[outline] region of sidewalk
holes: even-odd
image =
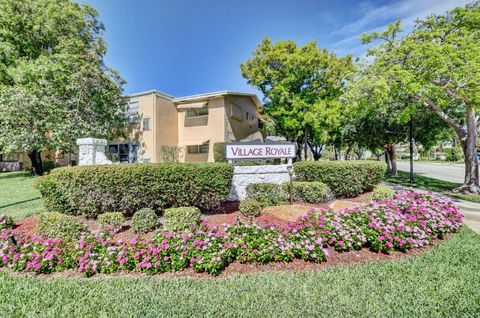
[[[461,212],[464,216],[464,221],[463,219],[464,224],[476,232],[480,234],[480,204],[455,198],[451,198],[459,208]],[[403,186],[393,183],[385,182],[383,183],[391,186],[396,190],[401,190],[408,189],[408,187]],[[426,190],[414,189],[421,192]],[[439,195],[445,195],[440,193],[435,193]]]

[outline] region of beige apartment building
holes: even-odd
[[[108,150],[113,153],[117,160],[123,163],[132,162],[150,162],[155,163],[165,161],[166,152],[175,150],[178,154],[178,161],[183,162],[214,161],[213,147],[216,142],[223,142],[262,139],[261,128],[262,122],[259,114],[262,107],[261,102],[255,94],[229,91],[224,91],[188,96],[177,98],[155,90],[128,95],[128,114],[127,139],[109,141]],[[76,164],[77,159],[75,154],[65,154],[58,152],[42,153],[44,159],[49,158],[63,165]],[[0,161],[21,163],[22,168],[27,168],[31,166],[30,161],[26,153],[4,155]]]
[[[222,142],[263,139],[260,129],[262,123],[259,115],[262,105],[256,94],[227,91],[223,91],[177,98],[155,90],[129,95],[128,116],[128,138],[124,140],[117,140],[109,142],[108,151],[118,154],[119,162],[160,162],[165,161],[168,150],[178,149],[178,161],[183,162],[214,161],[213,147],[215,143]]]

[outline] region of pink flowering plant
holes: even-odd
[[[29,235],[16,230],[6,229],[0,232],[0,266],[16,271],[47,273],[69,270],[74,270],[87,276],[117,272],[141,272],[152,274],[188,269],[217,275],[231,263],[235,261],[258,264],[273,262],[287,262],[297,259],[313,262],[322,262],[328,257],[327,248],[331,247],[341,251],[365,248],[387,252],[425,246],[435,239],[442,238],[449,233],[457,232],[462,225],[462,215],[450,199],[426,193],[406,191],[400,193],[393,199],[381,199],[352,209],[338,210],[314,210],[287,225],[246,223],[238,222],[232,225],[212,226],[205,223],[182,230],[159,233],[149,240],[139,237],[129,242],[116,241],[112,239],[112,233],[106,228],[100,231],[85,232],[76,240],[64,240],[43,235]]]

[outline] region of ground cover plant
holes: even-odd
[[[397,194],[394,200],[386,200],[373,201],[365,206],[338,211],[330,210],[313,210],[308,214],[285,226],[271,224],[239,223],[220,227],[204,224],[184,230],[159,233],[149,240],[141,239],[130,242],[112,241],[110,233],[103,231],[86,232],[77,240],[70,241],[45,236],[28,236],[14,230],[4,230],[0,235],[0,266],[19,271],[31,271],[41,273],[47,273],[72,269],[89,276],[99,273],[124,272],[144,272],[152,274],[161,272],[182,270],[189,267],[197,271],[218,274],[229,264],[234,261],[250,263],[286,262],[298,259],[315,262],[321,262],[327,257],[325,248],[331,246],[338,250],[349,250],[367,247],[377,251],[404,250],[429,244],[433,239],[442,238],[446,234],[458,231],[462,224],[462,216],[450,199],[429,194],[408,191]]]

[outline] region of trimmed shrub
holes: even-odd
[[[83,215],[94,217],[107,212],[116,211],[128,216],[140,209],[149,207],[157,211],[170,207],[189,206],[195,206],[204,210],[216,209],[229,194],[233,172],[233,166],[227,163],[171,163],[149,164],[137,164],[88,166],[74,167],[64,167],[53,170],[50,174],[39,178],[36,185],[42,196],[47,210],[74,215]]]
[[[247,197],[254,199],[260,203],[264,207],[268,206],[272,206],[284,204],[288,201],[288,195],[283,186],[279,184],[269,183],[254,183],[248,185],[246,189]]]
[[[323,203],[332,200],[333,196],[332,192],[328,186],[321,182],[310,182],[294,181],[293,185],[292,193],[294,202],[309,203]],[[284,189],[288,194],[290,190],[288,181],[287,183],[284,183]]]
[[[294,169],[297,180],[302,181],[319,181],[325,183],[333,192],[336,197],[354,197],[360,194],[373,189],[375,185],[381,181],[386,171],[386,166],[384,162],[370,161],[301,161],[294,163]]]
[[[106,226],[110,229],[114,231],[116,231],[120,230],[123,223],[124,223],[125,219],[122,213],[120,212],[108,212],[103,214],[102,214],[97,217],[97,220],[101,225]]]
[[[226,148],[226,143],[224,142],[216,142],[218,143],[214,143],[213,147],[214,157],[214,161],[217,162],[227,162],[226,157],[226,151],[225,146]]]
[[[60,213],[52,212],[48,212],[40,214],[37,226],[37,230],[41,233],[48,235],[52,237],[56,237],[71,240],[78,238],[82,232],[86,229],[85,225],[80,222],[77,218],[73,216]]]
[[[239,209],[241,213],[248,217],[256,217],[260,216],[263,209],[263,207],[261,203],[256,200],[252,198],[247,198],[241,201]]]
[[[11,216],[4,215],[0,215],[0,230],[3,229],[7,229],[12,228],[15,222]]]
[[[145,233],[156,228],[159,224],[159,219],[154,210],[149,208],[143,208],[138,211],[133,215],[131,223],[131,228],[134,233]]]
[[[178,208],[170,208],[165,210],[164,215],[164,226],[169,230],[174,230],[186,228],[197,225],[200,223],[201,212],[198,208],[194,207],[180,207]]]
[[[395,191],[393,187],[389,186],[381,185],[377,185],[374,189],[372,195],[372,200],[389,199],[394,199],[395,195]]]

